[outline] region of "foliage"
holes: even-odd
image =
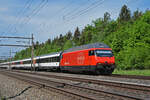
[[[119,19],[118,17],[119,22],[128,21],[131,19],[131,12],[127,7],[125,4],[121,9],[121,11],[119,15]]]
[[[2,97],[1,100],[6,100],[6,98],[4,97]]]
[[[150,17],[150,11],[147,10],[145,13],[141,12],[137,10],[131,14],[131,12],[129,8],[128,9],[126,5],[124,5],[121,10],[119,16],[116,20],[111,20],[110,15],[108,12],[105,13],[103,18],[99,18],[96,20],[92,21],[91,25],[84,26],[86,27],[80,31],[78,27],[76,28],[74,34],[70,31],[67,32],[64,36],[61,34],[53,39],[53,40],[48,39],[45,43],[42,43],[36,42],[35,46],[35,54],[36,56],[44,54],[49,54],[47,53],[62,51],[72,47],[75,46],[91,43],[98,42],[103,42],[109,45],[112,49],[114,53],[116,60],[117,69],[150,69]],[[31,56],[31,48],[26,49],[19,52],[15,54],[14,60],[26,58]]]
[[[116,70],[112,73],[115,74],[128,75],[137,75],[146,76],[150,76],[150,70]]]

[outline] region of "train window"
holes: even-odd
[[[43,61],[43,63],[45,63],[49,61],[49,59],[48,58],[44,58]]]
[[[51,58],[49,58],[49,62],[51,62]]]
[[[50,58],[50,62],[52,62],[52,58]]]
[[[46,62],[49,62],[49,58],[48,59],[47,57]]]
[[[60,57],[56,57],[56,62],[59,62],[60,61]]]
[[[40,59],[40,63],[43,63],[43,59]]]
[[[53,60],[50,62],[59,62],[60,58],[58,57],[52,57],[51,59]]]
[[[43,58],[45,59],[40,59],[40,63],[45,63],[50,62],[50,58]]]
[[[55,57],[55,62],[57,62],[57,57]]]
[[[52,58],[52,62],[55,62],[55,60],[53,56]]]
[[[40,61],[43,63],[45,63],[45,58]]]
[[[24,61],[23,64],[30,64],[31,62],[29,59],[28,61]]]
[[[40,59],[36,59],[36,63],[39,63],[40,61]]]
[[[27,64],[30,64],[31,62],[32,61],[27,61]]]
[[[60,59],[64,58],[63,57],[63,55],[61,53]]]
[[[94,50],[90,50],[89,52],[89,56],[95,55],[94,54]]]
[[[40,59],[40,63],[43,63],[43,59]]]
[[[56,58],[54,57],[52,58],[53,62],[56,62]]]
[[[22,62],[25,64],[26,64],[29,62],[27,61]]]
[[[16,64],[20,64],[20,62],[16,62]]]
[[[57,57],[54,57],[54,62],[57,62]]]
[[[97,50],[95,51],[97,56],[100,57],[112,57],[113,55],[112,51],[110,50]]]
[[[30,60],[26,63],[30,64],[31,62],[31,60]]]
[[[43,63],[55,62],[59,62],[60,60],[60,58],[58,57],[52,57],[48,58],[40,59],[40,61],[37,60],[38,62]]]
[[[42,59],[42,63],[45,63],[45,59],[46,58]]]
[[[27,64],[27,61],[24,61],[23,64]]]

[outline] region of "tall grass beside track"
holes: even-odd
[[[139,75],[146,76],[150,76],[150,70],[146,69],[148,70],[116,70],[112,73],[115,74],[128,75]]]
[[[2,97],[1,99],[0,97],[0,100],[6,100],[6,99]]]

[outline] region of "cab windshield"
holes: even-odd
[[[112,57],[113,55],[112,51],[110,50],[95,50],[96,56],[101,57]]]

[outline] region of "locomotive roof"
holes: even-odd
[[[88,49],[93,48],[111,48],[109,46],[103,43],[98,43],[100,42],[96,43],[93,43],[85,45],[77,46],[64,51],[64,53],[69,52],[80,50]]]

